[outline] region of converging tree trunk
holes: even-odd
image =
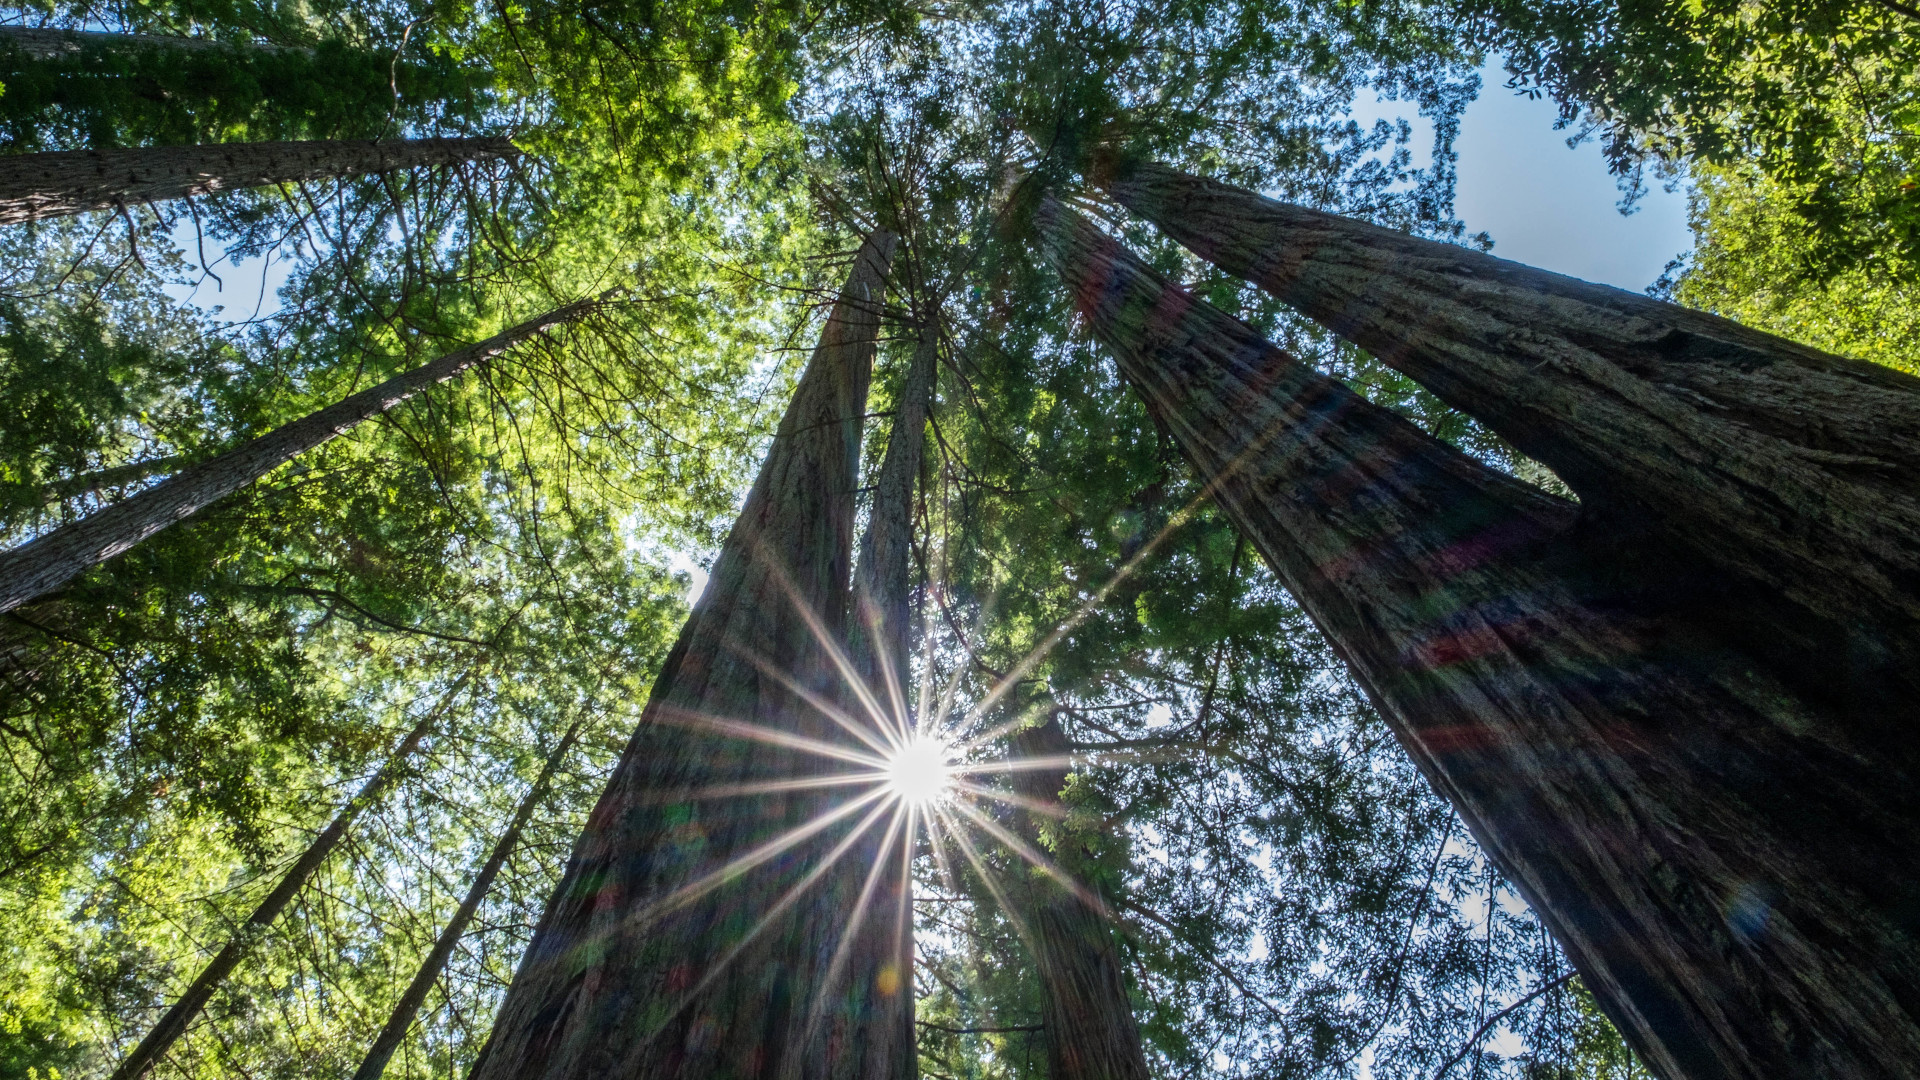
[[[419,721],[393,751],[385,765],[370,778],[317,837],[225,945],[114,1072],[110,1080],[137,1080],[148,1072],[184,1033],[227,977],[310,880],[361,812],[374,802],[397,777],[468,680],[463,674],[442,696],[435,708]]]
[[[1888,766],[1889,753],[1836,721],[1835,707],[1801,695],[1713,627],[1641,605],[1628,573],[1570,535],[1579,509],[1480,464],[1286,355],[1249,328],[1170,284],[1089,223],[1048,199],[1037,215],[1046,251],[1091,327],[1237,523],[1332,642],[1415,761],[1538,912],[1632,1045],[1663,1078],[1912,1076],[1920,1065],[1920,978],[1911,923],[1920,911],[1920,796],[1909,772]]]
[[[199,464],[181,470],[157,485],[0,554],[0,612],[56,589],[91,566],[122,553],[161,530],[262,477],[276,467],[437,384],[446,381],[551,328],[577,320],[603,305],[599,300],[587,300],[560,308],[405,372]]]
[[[1113,917],[1078,868],[1079,859],[1070,839],[1055,846],[1051,860],[1064,881],[1029,867],[1024,889],[1018,895],[1027,902],[1021,914],[1037,964],[1049,1080],[1148,1080],[1148,1069],[1127,988],[1125,970],[1113,936]],[[1013,741],[1016,754],[1036,762],[1066,762],[1072,746],[1054,717],[1044,723],[1017,733]],[[1024,769],[1011,773],[1016,792],[1036,806],[1058,808],[1069,777],[1066,766]],[[1041,816],[1033,810],[1022,810],[1024,840],[1040,847]]]
[[[1920,379],[1871,363],[1826,354],[1712,315],[1283,202],[1150,163],[1125,168],[1105,186],[1114,198],[1223,270],[1249,280],[1403,372],[1556,471],[1583,501],[1582,540],[1610,548],[1650,597],[1737,638],[1802,692],[1853,713],[1851,737],[1912,752],[1920,691]],[[1898,768],[1911,771],[1917,759],[1904,752]]]
[[[846,706],[855,716],[874,719],[884,741],[913,738],[917,719],[907,684],[911,643],[911,546],[928,419],[937,370],[940,329],[932,316],[923,326],[897,395],[894,418],[872,496],[867,526],[860,539],[852,589],[853,616],[848,629],[850,663],[867,693],[847,696]],[[864,1027],[869,1031],[866,1061],[856,1074],[864,1080],[911,1080],[917,1073],[914,1015],[914,952],[909,869],[916,833],[909,819],[892,847],[869,847],[876,875],[873,886],[851,900],[860,921],[843,990],[838,980],[820,989],[837,1007],[836,1022],[841,1028]]]
[[[887,1037],[891,1015],[828,1040],[814,997],[848,928],[844,898],[858,893],[870,870],[845,854],[887,823],[879,791],[867,792],[873,770],[834,758],[866,750],[831,719],[843,694],[830,658],[846,630],[858,457],[882,288],[895,238],[878,232],[865,242],[705,590],[656,680],[642,720],[584,830],[504,1000],[473,1080],[573,1078],[853,1077],[867,1060],[867,1040]]]
[[[577,741],[580,725],[577,721],[566,733],[544,763],[541,772],[522,799],[459,906],[390,1013],[390,1017],[354,1074],[354,1080],[380,1080],[388,1063],[410,1029],[419,1010],[490,889],[497,874],[515,848],[528,820],[546,795],[551,778]]]
[[[209,194],[224,190],[515,157],[520,152],[504,137],[391,140],[330,140],[242,143],[49,152],[0,156],[0,225]]]

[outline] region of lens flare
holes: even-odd
[[[916,735],[888,756],[886,768],[886,786],[889,791],[903,802],[913,807],[926,807],[951,797],[954,775],[952,763],[953,748],[939,739],[923,735]]]

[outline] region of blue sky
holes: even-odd
[[[1669,261],[1694,246],[1687,223],[1685,192],[1666,192],[1656,184],[1629,217],[1618,213],[1619,192],[1596,142],[1568,149],[1565,132],[1553,130],[1557,108],[1548,100],[1531,101],[1503,87],[1505,73],[1493,66],[1482,71],[1483,92],[1467,111],[1460,136],[1456,209],[1470,232],[1487,231],[1495,240],[1494,255],[1639,292],[1658,278]],[[1391,102],[1373,105],[1380,115],[1413,114],[1411,105]]]

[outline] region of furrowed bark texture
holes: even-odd
[[[1047,250],[1091,327],[1237,523],[1332,642],[1417,764],[1542,917],[1634,1048],[1661,1077],[1912,1076],[1920,1065],[1920,975],[1909,925],[1920,905],[1916,789],[1877,754],[1711,629],[1623,602],[1618,573],[1568,537],[1577,509],[1477,463],[1281,352],[1249,328],[1168,283],[1090,224],[1049,200],[1037,216]]]
[[[364,785],[311,844],[235,934],[113,1073],[110,1080],[136,1080],[145,1075],[185,1032],[221,984],[314,875],[360,813],[384,792],[416,751],[468,679],[463,675],[443,696],[439,706],[418,722],[394,751],[385,765]]]
[[[1913,748],[1920,676],[1920,380],[1875,364],[1833,356],[1697,311],[1289,204],[1147,163],[1106,186],[1113,197],[1210,262],[1261,287],[1409,376],[1556,471],[1582,499],[1585,542],[1606,545],[1649,595],[1696,618],[1718,612],[1718,629],[1737,637],[1801,692],[1853,711],[1857,737]],[[1917,758],[1903,753],[1899,769],[1913,770]]]
[[[243,50],[308,52],[312,50],[267,44],[226,42],[199,38],[12,26],[0,27],[0,41],[12,42],[27,59],[38,60],[55,59],[91,48],[206,50]]]
[[[520,153],[507,138],[486,137],[397,140],[327,140],[243,143],[52,152],[0,156],[0,225],[215,193],[224,190],[508,158]]]
[[[859,717],[881,712],[893,738],[905,740],[916,725],[907,685],[911,640],[911,548],[915,498],[924,458],[925,433],[937,371],[939,328],[932,320],[923,327],[897,396],[894,420],[875,485],[867,526],[860,539],[852,592],[853,619],[848,632],[850,661],[869,694],[863,701],[847,701],[848,711]],[[853,967],[873,973],[868,987],[849,987],[849,995],[865,998],[841,1014],[855,1018],[872,1009],[877,1015],[856,1021],[871,1025],[865,1063],[858,1073],[865,1080],[909,1080],[917,1074],[913,986],[913,937],[909,869],[915,834],[904,827],[894,846],[872,850],[877,876],[871,896],[863,904]]]
[[[1042,990],[1042,1021],[1048,1054],[1050,1080],[1148,1080],[1149,1076],[1110,917],[1076,892],[1090,887],[1075,878],[1074,888],[1031,869],[1024,893],[1028,903],[1024,916]],[[1013,741],[1017,755],[1029,759],[1066,761],[1072,749],[1057,720],[1050,718],[1045,724],[1018,732]],[[1011,773],[1016,792],[1033,803],[1057,808],[1069,775],[1064,764],[1057,768],[1025,769]],[[1039,847],[1039,824],[1034,811],[1023,810],[1025,840]],[[1074,875],[1075,852],[1060,849],[1054,853],[1055,868],[1063,874]]]
[[[523,797],[455,913],[445,927],[390,1014],[389,1019],[354,1074],[354,1080],[379,1080],[392,1056],[409,1031],[418,1012],[491,887],[501,867],[514,850],[529,818],[546,794],[552,776],[577,741],[580,725],[571,726],[543,765],[541,772]]]
[[[575,321],[599,307],[602,301],[590,300],[563,307],[396,376],[204,462],[185,468],[153,487],[0,554],[0,613],[55,589],[92,566],[120,554],[159,531],[251,483],[300,454],[322,444],[436,384],[444,382],[553,327]]]
[[[643,719],[590,818],[501,1008],[473,1080],[855,1076],[866,1057],[867,1028],[838,1024],[845,1000],[818,997],[869,867],[853,857],[829,862],[833,849],[865,843],[887,828],[880,801],[846,797],[863,788],[782,788],[860,769],[794,746],[793,739],[858,750],[821,709],[842,697],[824,643],[845,640],[858,458],[883,279],[895,238],[878,232],[864,246],[695,610],[657,679]],[[872,986],[876,973],[848,969],[840,988]]]

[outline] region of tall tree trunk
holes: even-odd
[[[883,739],[906,740],[917,728],[907,683],[911,642],[911,546],[927,425],[937,370],[940,326],[933,317],[922,326],[898,394],[894,419],[875,485],[867,526],[860,539],[852,591],[853,617],[848,632],[850,663],[868,693],[846,704],[855,715],[875,719]],[[865,1024],[871,1029],[865,1061],[855,1074],[863,1080],[909,1080],[918,1073],[914,1020],[914,946],[908,861],[915,845],[916,831],[903,831],[897,846],[867,848],[879,875],[865,905],[858,896],[850,898],[861,910],[861,922],[836,1020],[841,1027]]]
[[[163,482],[75,522],[60,527],[0,555],[0,613],[57,588],[95,564],[118,555],[170,525],[261,478],[276,467],[433,386],[450,379],[551,328],[577,320],[601,306],[601,300],[586,300],[555,310],[406,372],[258,437],[216,457],[177,472]]]
[[[515,157],[519,152],[506,137],[393,140],[329,140],[241,143],[100,150],[60,151],[0,156],[0,225],[208,194],[224,190]]]
[[[396,748],[385,765],[365,784],[316,838],[214,958],[112,1074],[111,1080],[136,1080],[145,1075],[184,1033],[217,989],[314,875],[360,813],[384,792],[466,684],[468,676],[463,674],[443,695],[438,705],[417,723]]]
[[[487,894],[497,874],[515,848],[528,820],[546,794],[551,778],[577,740],[581,724],[573,724],[546,760],[538,777],[522,799],[462,901],[391,1012],[390,1017],[354,1074],[354,1080],[380,1080],[390,1059],[408,1033],[419,1010]]]
[[[1111,196],[1225,271],[1247,279],[1392,365],[1556,471],[1582,499],[1582,540],[1609,548],[1641,583],[1644,596],[1737,638],[1807,696],[1832,702],[1853,714],[1852,738],[1911,749],[1920,691],[1920,380],[1875,364],[1825,354],[1708,314],[1329,214],[1283,204],[1224,184],[1144,163],[1106,184]],[[1911,770],[1916,758],[1903,752],[1898,768]]]
[[[826,858],[885,824],[867,816],[878,798],[850,802],[835,788],[785,787],[861,772],[794,744],[860,750],[818,707],[840,697],[825,643],[844,641],[860,442],[883,283],[895,237],[876,232],[865,243],[698,604],[656,680],[643,718],[583,832],[502,1005],[472,1080],[851,1076],[864,1061],[866,1032],[836,1041],[820,1039],[811,1005],[850,914],[837,902],[865,880],[867,867]]]
[[[1027,902],[1023,917],[1037,965],[1042,996],[1041,1015],[1048,1052],[1050,1080],[1147,1080],[1150,1076],[1127,989],[1125,971],[1114,939],[1111,915],[1088,901],[1096,895],[1082,873],[1072,843],[1061,843],[1053,853],[1054,866],[1069,882],[1030,870],[1023,894]],[[1038,761],[1065,761],[1072,749],[1056,718],[1017,733],[1013,741],[1017,755]],[[1013,771],[1014,790],[1034,804],[1057,807],[1069,775],[1063,766]],[[1040,846],[1040,821],[1032,811],[1021,810],[1026,841]]]
[[[0,26],[0,42],[10,42],[29,60],[48,60],[78,53],[90,48],[125,48],[185,50],[192,51],[225,50],[292,51],[311,52],[307,49],[249,42],[229,42],[210,39],[17,26]]]
[[[1171,285],[1086,221],[1050,200],[1038,213],[1047,251],[1093,330],[1233,518],[1328,637],[1418,765],[1552,930],[1616,1024],[1659,1076],[1677,1078],[1913,1076],[1920,1067],[1920,968],[1911,921],[1920,910],[1920,794],[1906,776],[1712,630],[1666,614],[1638,612],[1620,590],[1620,571],[1568,537],[1577,509],[1476,462],[1279,351],[1250,328]]]

